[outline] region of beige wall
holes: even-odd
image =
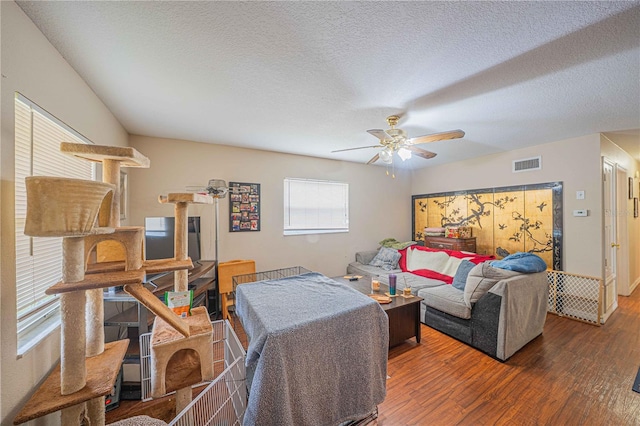
[[[0,366],[0,424],[12,424],[13,418],[33,389],[35,383],[39,383],[59,359],[60,347],[59,333],[55,332],[20,359],[16,359],[16,341],[14,213],[14,92],[19,92],[96,143],[126,146],[128,135],[102,102],[50,44],[42,34],[13,1],[2,1],[0,6],[1,20],[1,63],[2,69],[0,174],[1,172],[0,224],[2,257],[1,261],[0,322],[1,359]],[[58,424],[59,416],[53,414],[33,424]]]
[[[600,277],[602,273],[602,214],[601,209],[602,199],[600,179],[600,135],[590,135],[527,148],[424,169],[413,172],[411,193],[415,195],[438,192],[498,187],[559,181],[563,181],[563,268],[568,272]],[[512,161],[542,155],[542,170],[517,173],[512,173]],[[589,217],[573,217],[571,212],[576,209],[589,209]],[[576,200],[577,190],[585,190],[586,196],[584,200]]]
[[[618,185],[621,189],[622,194],[619,194],[619,199],[623,201],[624,206],[620,209],[619,214],[625,215],[627,219],[627,232],[628,238],[619,242],[622,244],[621,250],[628,246],[629,254],[629,268],[628,272],[629,282],[629,288],[631,291],[640,284],[640,218],[633,218],[633,200],[628,199],[628,178],[634,178],[633,185],[634,197],[640,197],[640,179],[636,178],[636,174],[640,174],[640,163],[625,151],[615,144],[615,140],[603,135],[601,137],[601,152],[602,156],[619,165],[625,170],[627,179]],[[622,288],[622,294],[627,295],[625,290]]]
[[[356,251],[375,248],[380,240],[389,237],[405,240],[411,238],[409,173],[400,174],[394,179],[389,178],[381,167],[286,154],[236,148],[225,146],[138,136],[131,136],[130,144],[151,159],[151,169],[129,170],[131,215],[130,225],[143,225],[146,216],[172,216],[172,206],[158,204],[156,196],[170,192],[184,192],[187,186],[205,186],[210,179],[261,184],[261,231],[229,233],[229,197],[220,200],[219,242],[221,262],[236,259],[255,259],[258,271],[294,266],[301,266],[332,276],[344,274],[348,263],[353,260]],[[291,236],[283,236],[283,181],[284,177],[291,177],[341,181],[349,183],[351,231],[345,233]],[[188,214],[201,216],[203,259],[214,258],[214,206],[192,206]]]

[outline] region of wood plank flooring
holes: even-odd
[[[422,344],[411,340],[390,350],[388,368],[387,397],[379,407],[379,418],[370,424],[380,426],[435,425],[640,425],[640,394],[630,390],[640,364],[640,291],[635,291],[631,297],[619,297],[619,307],[603,327],[598,327],[551,315],[547,319],[543,335],[534,340],[504,363],[497,361],[462,343],[426,326],[422,325]],[[169,398],[146,403],[123,401],[120,408],[107,413],[107,422],[137,414],[147,414],[157,418],[171,419],[173,400]],[[246,345],[246,337],[241,327],[236,327],[240,338]]]
[[[534,340],[503,364],[459,342],[423,325],[422,344],[406,343],[391,350],[388,367],[387,399],[379,406],[377,425],[625,425],[640,425],[640,394],[630,390],[640,364],[640,291],[636,291],[631,297],[620,297],[618,309],[602,328],[551,315],[547,319],[543,335]]]

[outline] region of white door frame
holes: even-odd
[[[617,273],[616,271],[618,295],[629,296],[631,293],[630,289],[629,260],[630,250],[629,241],[628,218],[630,214],[628,194],[628,180],[627,169],[616,163],[617,192],[616,215],[615,214],[616,222],[617,239],[616,243],[620,246],[617,249]]]
[[[616,163],[605,157],[602,157],[602,185],[603,243],[602,253],[603,255],[603,267],[602,276],[604,285],[603,298],[603,314],[602,323],[606,320],[617,307],[617,279],[616,275],[617,265],[617,240],[616,227],[617,223],[616,216],[617,204]]]

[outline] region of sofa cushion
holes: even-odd
[[[373,259],[369,263],[370,266],[376,266],[381,268],[386,271],[389,271],[397,268],[398,262],[400,258],[400,255],[397,250],[385,247],[381,247],[381,248]]]
[[[367,265],[368,265],[378,253],[378,250],[369,250],[371,251],[366,251],[356,252],[355,258],[357,263],[358,262],[362,264]]]
[[[459,290],[464,291],[468,275],[472,268],[474,268],[476,265],[468,260],[465,259],[461,262],[455,274],[452,284],[453,287]]]
[[[423,298],[422,303],[428,306],[459,318],[466,319],[471,318],[471,308],[466,305],[464,298],[464,292],[449,285],[443,285],[438,287],[424,288],[418,291],[418,296]]]
[[[517,272],[492,267],[488,262],[483,262],[471,269],[467,278],[464,291],[464,302],[470,309],[474,303],[488,292],[498,281],[512,277],[521,274]]]
[[[424,288],[428,288],[440,286],[447,286],[444,282],[419,276],[408,272],[399,272],[401,273],[396,273],[397,277],[396,283],[398,292],[403,291],[405,287],[410,287],[413,295],[417,295],[418,291]],[[380,275],[378,278],[381,283],[388,286],[388,275]]]
[[[383,270],[379,267],[371,266],[367,264],[363,264],[359,262],[351,262],[347,267],[347,274],[356,275],[360,275],[372,277],[385,276],[388,274],[393,273],[397,274],[403,272],[399,269],[396,269],[388,271]]]

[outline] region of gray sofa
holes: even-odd
[[[388,286],[388,274],[396,273],[398,291],[407,286],[411,288],[412,293],[424,299],[421,303],[421,321],[425,324],[470,345],[499,360],[504,361],[529,342],[542,333],[546,317],[548,301],[548,285],[546,272],[525,274],[492,267],[486,262],[475,267],[470,271],[463,291],[441,281],[423,277],[398,269],[388,270],[368,265],[378,252],[375,250],[356,253],[356,261],[349,264],[346,273],[375,277]]]

